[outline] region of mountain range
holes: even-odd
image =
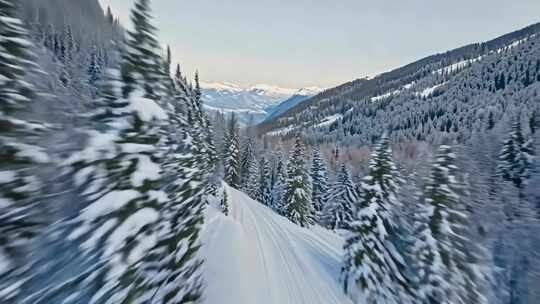
[[[316,87],[311,87],[299,89],[286,88],[264,84],[260,84],[248,87],[243,87],[236,84],[227,82],[213,83],[206,83],[201,83],[202,95],[205,106],[208,111],[233,112],[237,113],[241,123],[247,124],[252,116],[254,124],[281,113],[294,106],[300,102],[323,91],[323,89]]]

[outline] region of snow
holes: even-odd
[[[324,91],[326,89],[317,87],[312,86],[314,87],[306,87],[298,90],[294,95],[309,96],[313,96],[318,94]]]
[[[481,60],[484,56],[480,56],[472,59],[464,60],[463,60],[450,65],[437,70],[433,72],[433,74],[437,74],[450,73],[454,72],[467,66],[467,65]]]
[[[332,124],[343,117],[343,115],[341,114],[335,114],[326,117],[318,124],[313,127],[316,127],[314,128],[327,126]]]
[[[109,193],[105,195],[101,198],[82,211],[81,218],[88,222],[90,222],[94,219],[107,214],[111,211],[117,210],[128,203],[132,200],[140,196],[140,193],[134,190],[123,190],[119,191],[114,191]]]
[[[137,168],[135,172],[131,176],[131,182],[135,187],[139,187],[143,185],[144,181],[148,180],[150,181],[154,181],[160,178],[160,170],[161,172],[160,166],[152,161],[149,156],[145,155],[139,155],[138,157]]]
[[[0,184],[12,182],[16,177],[16,174],[12,171],[0,171]]]
[[[106,252],[106,254],[112,254],[123,245],[126,239],[126,236],[133,235],[140,232],[143,227],[147,225],[155,222],[159,219],[158,212],[151,208],[142,208],[136,212],[127,219],[118,227],[114,231],[108,240],[110,252]],[[128,264],[132,264],[137,262],[154,246],[157,241],[156,234],[150,233],[142,237],[137,238],[138,242],[130,252],[128,259]]]
[[[99,159],[102,157],[113,157],[114,153],[114,143],[117,138],[117,135],[113,133],[102,133],[94,131],[89,131],[91,132],[87,132],[88,136],[88,143],[86,148],[78,153],[75,153],[64,162],[67,165],[75,163],[79,161],[84,161],[91,162]]]
[[[380,95],[376,96],[371,98],[371,101],[374,102],[382,100],[392,96],[400,93],[400,90],[396,90],[391,92],[390,92]]]
[[[130,111],[135,112],[141,120],[146,121],[150,121],[154,119],[163,120],[167,118],[167,115],[164,109],[163,109],[157,104],[152,100],[144,97],[144,91],[138,90],[132,93],[134,94],[129,99],[129,105],[126,110]]]
[[[420,97],[426,98],[430,96],[435,92],[437,88],[441,87],[444,83],[443,84],[439,84],[425,89],[421,92],[415,94]]]
[[[293,131],[297,128],[296,127],[292,125],[285,128],[283,128],[269,132],[266,134],[269,136],[279,136],[286,135],[291,132]]]
[[[241,192],[227,187],[230,207],[230,215],[226,216],[213,206],[207,207],[205,223],[202,233],[203,246],[201,250],[205,263],[203,268],[206,285],[204,303],[239,304],[273,304],[277,303],[312,304],[353,304],[343,292],[339,281],[343,241],[340,236],[317,226],[306,229],[292,223],[265,206],[251,199]]]
[[[409,90],[410,88],[414,86],[415,82],[410,82],[412,83],[409,83],[396,90],[380,95],[372,97],[370,100],[373,102],[379,101],[401,93],[403,91]]]
[[[17,151],[16,153],[17,157],[30,160],[37,163],[46,163],[50,161],[50,159],[48,155],[43,148],[37,146],[20,143],[15,142],[6,144],[16,149]]]

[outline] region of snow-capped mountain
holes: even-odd
[[[265,84],[259,84],[245,88],[235,84],[227,82],[221,82],[219,83],[201,83],[204,104],[207,110],[212,111],[235,112],[239,115],[240,121],[244,123],[248,122],[250,116],[253,116],[255,123],[262,121],[270,115],[274,108],[294,96],[312,97],[323,90],[317,87],[311,87],[299,89],[286,88]]]

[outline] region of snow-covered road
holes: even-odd
[[[295,225],[259,203],[252,200],[243,193],[228,187],[230,215],[225,216],[213,207],[209,207],[206,216],[206,221],[202,236],[203,241],[204,273],[206,283],[205,296],[205,303],[212,304],[319,304],[347,304],[351,302],[345,295],[339,282],[342,241],[339,236],[319,227],[313,227],[308,230]]]

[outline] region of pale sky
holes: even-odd
[[[162,44],[171,44],[174,60],[180,62],[184,71],[191,75],[195,69],[199,69],[203,82],[231,82],[246,86],[261,83],[296,88],[310,86],[331,87],[360,77],[376,75],[432,54],[449,50],[469,43],[485,41],[540,21],[540,0],[297,0],[153,0],[152,5],[155,25],[159,28],[159,38]],[[115,15],[119,16],[124,25],[129,26],[129,10],[134,0],[99,0],[102,4],[111,6]]]

